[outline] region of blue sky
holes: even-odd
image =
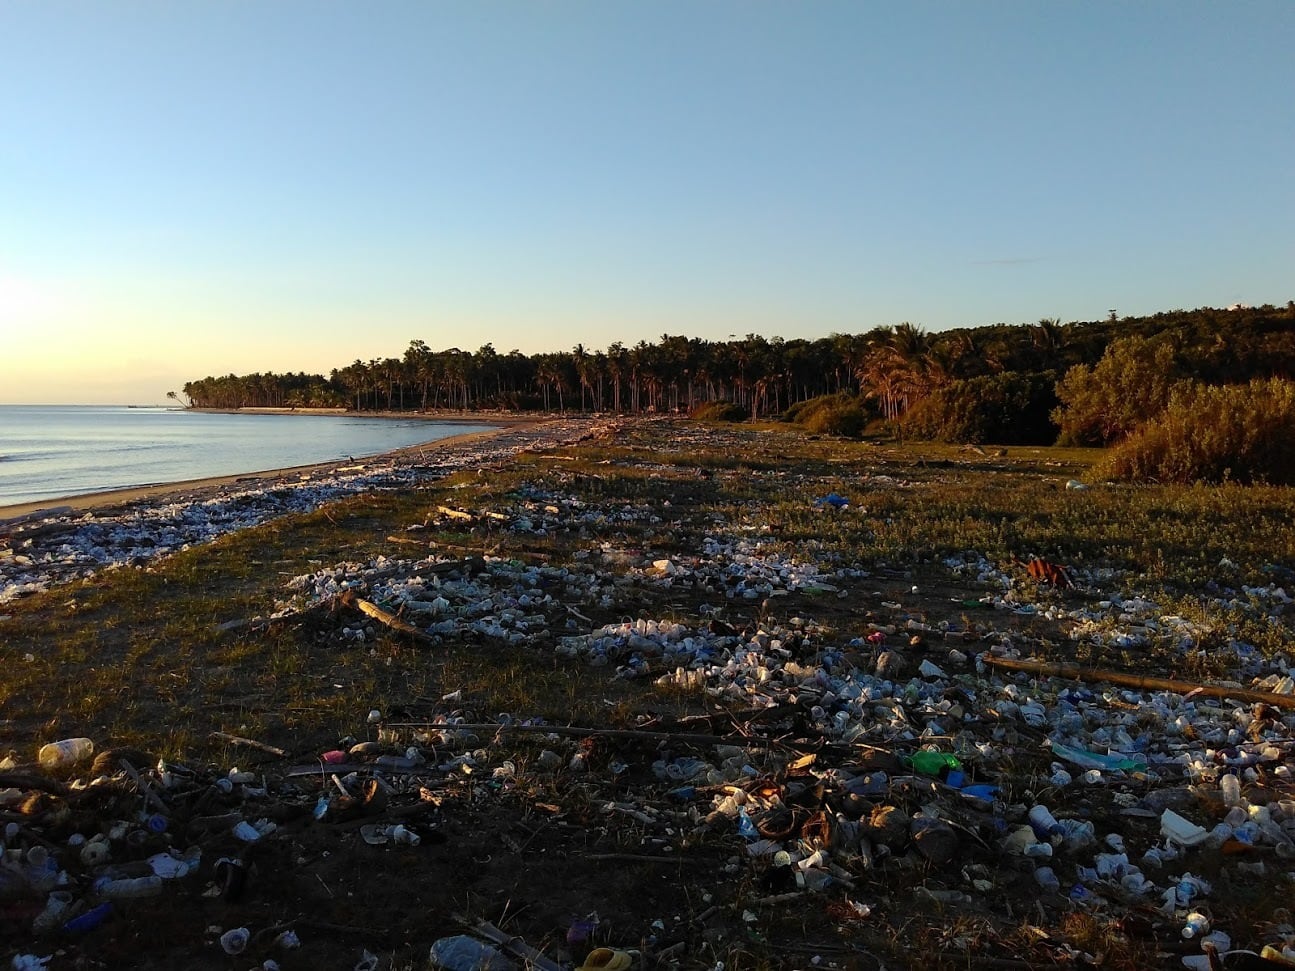
[[[399,356],[415,337],[434,347],[558,350],[681,333],[715,340],[748,333],[810,338],[908,320],[931,330],[1053,317],[1077,321],[1209,305],[1284,303],[1295,296],[1294,3],[1166,2],[550,2],[78,2],[0,0],[0,402],[156,402],[191,377],[262,370],[325,371],[358,358]]]

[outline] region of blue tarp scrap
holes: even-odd
[[[849,506],[849,500],[841,496],[834,492],[813,501],[814,506],[829,506],[835,509],[843,509]]]

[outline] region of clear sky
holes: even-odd
[[[909,321],[931,330],[1058,317],[1065,321],[1295,298],[1295,3],[1285,0],[815,2],[656,0],[634,2],[234,0],[0,0],[0,402],[155,403],[190,378],[261,370],[326,372],[358,358],[399,356],[415,337],[435,349],[565,350],[679,334],[720,340],[748,333],[810,338]]]

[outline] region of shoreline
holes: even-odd
[[[312,512],[329,503],[363,493],[417,488],[464,469],[483,469],[513,461],[521,453],[570,446],[600,435],[614,434],[616,423],[567,418],[538,418],[434,440],[376,454],[361,461],[350,460],[169,483],[69,497],[57,501],[2,507],[0,517],[0,609],[15,599],[46,592],[69,581],[88,578],[101,569],[145,565],[152,560],[290,514]]]
[[[213,408],[199,407],[179,407],[171,410],[209,414],[346,417],[370,419],[394,419],[448,423],[494,424],[505,428],[553,420],[579,418],[579,414],[562,415],[545,413],[523,416],[516,412],[466,411],[457,410],[397,411],[393,410],[359,411],[347,408],[277,407]],[[594,417],[586,414],[582,417]]]
[[[480,413],[459,413],[452,419],[423,412],[417,417],[441,424],[490,424],[498,426],[488,431],[467,432],[357,458],[262,470],[251,470],[223,475],[155,483],[55,497],[24,503],[0,504],[0,529],[10,528],[50,517],[89,512],[103,513],[122,508],[144,500],[157,500],[180,494],[200,493],[205,497],[218,494],[228,487],[246,484],[268,487],[286,480],[299,483],[317,475],[360,469],[371,464],[397,462],[449,444],[465,444],[552,421],[550,417],[502,420]],[[256,413],[250,409],[184,409],[217,413]],[[360,417],[395,418],[397,413],[346,413]],[[293,414],[289,409],[260,411],[269,414]],[[329,410],[314,409],[321,414],[340,414]],[[295,414],[309,414],[310,410],[298,409]]]

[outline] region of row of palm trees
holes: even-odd
[[[592,350],[579,343],[570,351],[527,355],[515,350],[500,355],[490,342],[471,352],[452,347],[434,351],[423,340],[412,340],[402,356],[355,361],[324,376],[300,373],[210,377],[184,384],[184,394],[194,407],[342,407],[358,410],[490,409],[638,413],[689,411],[709,401],[734,402],[754,417],[780,413],[800,400],[846,391],[870,400],[879,415],[894,421],[931,393],[956,381],[1007,372],[1056,372],[1058,377],[1074,364],[1095,364],[1113,338],[1132,333],[1169,336],[1197,358],[1192,369],[1217,372],[1211,380],[1244,380],[1260,360],[1280,371],[1295,368],[1295,305],[1278,308],[1178,311],[1147,317],[1064,324],[1050,317],[1028,325],[1003,324],[933,333],[907,322],[858,334],[834,334],[817,340],[768,338],[753,334],[724,342],[664,334],[657,342],[613,343],[604,350]]]
[[[848,391],[875,398],[883,415],[894,418],[931,389],[956,377],[1021,363],[1019,328],[1009,328],[985,341],[964,330],[956,337],[933,335],[908,322],[858,335],[836,334],[816,340],[767,338],[751,334],[742,339],[719,342],[666,334],[656,343],[641,341],[631,347],[617,341],[604,350],[592,350],[579,343],[570,351],[526,355],[516,350],[500,355],[489,342],[474,352],[453,348],[434,351],[422,340],[412,340],[402,357],[359,359],[325,377],[300,373],[210,377],[184,384],[184,393],[194,407],[347,407],[355,410],[526,409],[630,412],[634,413],[691,411],[701,404],[721,400],[737,403],[756,417],[780,412],[796,402],[820,395]],[[1059,322],[1046,320],[1035,326],[1041,336],[1030,345],[1056,347]]]

